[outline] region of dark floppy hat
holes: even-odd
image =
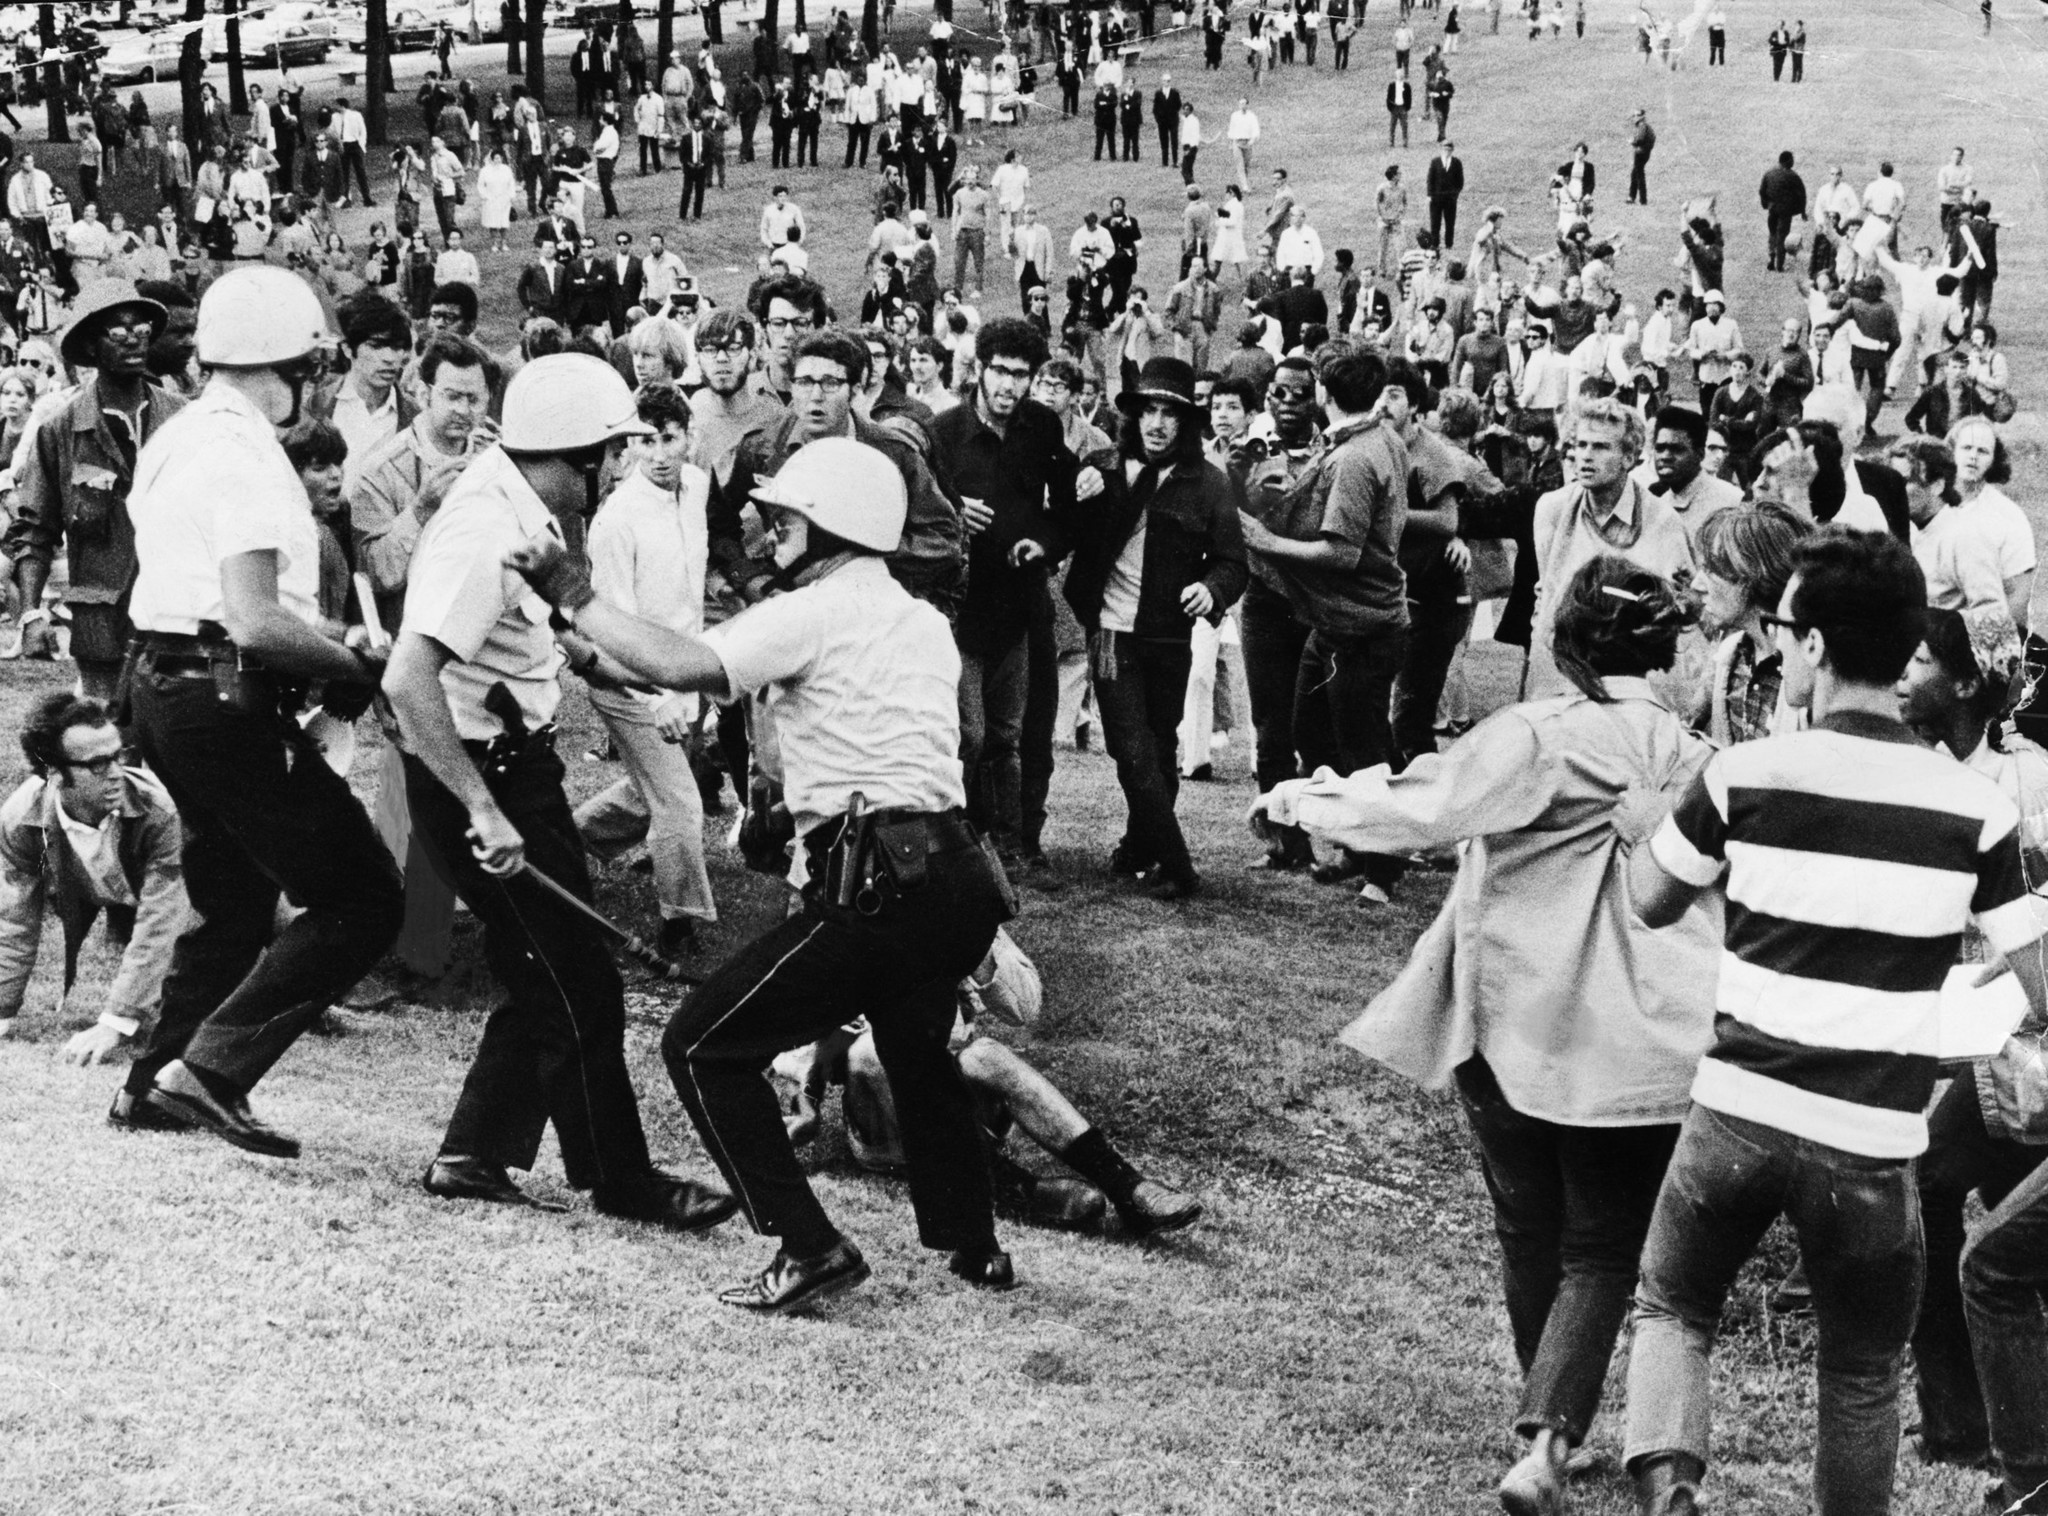
[[[1195,373],[1188,361],[1168,356],[1150,359],[1141,369],[1136,386],[1123,392],[1117,402],[1120,409],[1130,411],[1145,400],[1161,400],[1174,403],[1191,411],[1197,409],[1194,393]]]
[[[81,291],[73,320],[62,335],[58,349],[65,361],[74,367],[97,367],[99,355],[93,348],[109,316],[116,311],[131,310],[144,314],[150,320],[152,340],[161,335],[168,322],[168,311],[159,301],[139,295],[131,282],[108,279]]]

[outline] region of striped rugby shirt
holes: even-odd
[[[2042,935],[2026,895],[2018,845],[2018,811],[1996,785],[1943,753],[1923,746],[1896,720],[1852,711],[1829,717],[1811,730],[1734,746],[1711,759],[1651,842],[1653,856],[1674,878],[1703,889],[1726,877],[1726,919],[1717,996],[1716,1037],[1696,1073],[1691,1095],[1699,1104],[1849,1152],[1880,1158],[1909,1159],[1927,1147],[1926,1112],[1936,1079],[1940,990],[1971,916],[1996,949],[2010,953]]]

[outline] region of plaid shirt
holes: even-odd
[[[1729,670],[1726,709],[1731,738],[1736,742],[1747,742],[1771,735],[1771,721],[1778,705],[1782,678],[1782,659],[1776,652],[1771,653],[1759,661],[1753,643],[1745,636],[1738,646]]]

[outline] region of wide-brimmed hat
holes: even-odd
[[[88,287],[81,292],[76,303],[74,318],[63,334],[59,346],[60,354],[72,367],[97,367],[99,359],[94,346],[112,313],[129,309],[146,315],[151,325],[152,340],[163,332],[168,322],[168,309],[158,301],[138,294],[132,282],[108,279]]]
[[[1148,400],[1169,401],[1190,410],[1197,409],[1194,395],[1195,373],[1188,361],[1172,357],[1157,357],[1147,361],[1141,370],[1135,387],[1124,391],[1118,398],[1118,407],[1128,412]]]

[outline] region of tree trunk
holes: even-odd
[[[390,140],[387,93],[384,87],[389,65],[388,0],[366,0],[366,44],[364,80],[366,127],[369,142],[383,144]]]
[[[795,29],[804,30],[806,26],[806,20],[804,4],[804,0],[794,0],[794,17],[793,24]]]
[[[779,0],[765,0],[764,13],[760,24],[761,34],[768,38],[771,46],[771,56],[779,40]]]
[[[660,0],[658,9],[656,54],[650,76],[658,86],[662,73],[667,67],[670,54],[674,48],[674,20],[675,0]]]
[[[880,53],[879,22],[879,0],[864,0],[860,32],[862,44],[870,60],[878,59]]]
[[[53,142],[68,142],[70,138],[66,108],[66,89],[63,64],[54,63],[45,66],[43,80],[46,97],[47,139]],[[58,46],[55,6],[47,4],[38,6],[38,38],[43,53],[54,53]]]
[[[179,64],[179,77],[183,135],[191,156],[194,172],[204,159],[201,99],[201,87],[205,64],[203,24],[205,17],[204,0],[186,0],[185,21],[190,28],[183,41]]]
[[[248,106],[244,68],[241,46],[240,0],[223,0],[224,28],[228,55],[229,111],[235,115],[247,114]]]
[[[526,30],[526,80],[528,90],[545,116],[547,110],[546,101],[546,75],[544,51],[545,15],[545,0],[525,0]]]

